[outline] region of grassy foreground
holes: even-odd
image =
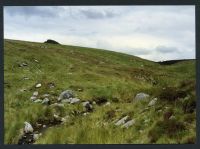
[[[51,119],[54,113],[57,113],[63,117],[69,115],[68,121],[64,124],[48,128],[34,144],[125,144],[129,143],[137,144],[162,143],[166,144],[171,143],[195,143],[196,135],[196,120],[195,69],[195,61],[187,61],[165,66],[133,56],[120,53],[102,50],[72,46],[47,44],[48,43],[38,43],[10,40],[5,40],[4,43],[4,132],[4,144],[17,144],[19,139],[21,130],[24,126],[24,120],[33,124],[39,119]],[[45,106],[39,103],[34,103],[29,100],[34,91],[38,91],[39,95],[48,94],[52,95],[52,100],[56,100],[60,93],[68,89],[73,90],[78,98],[83,101],[92,100],[98,98],[106,98],[111,104],[107,106],[94,105],[94,111],[85,116],[76,116],[71,111],[82,111],[82,104],[65,104],[64,107],[54,108],[50,106]],[[127,129],[115,126],[113,121],[117,120],[126,115],[128,115],[135,120],[135,124]],[[149,94],[151,98],[141,101],[135,101],[134,97],[141,92]],[[153,107],[148,107],[148,103],[155,97],[159,99]],[[36,83],[42,83],[41,88],[35,88]],[[169,113],[173,115],[173,119],[166,118]],[[26,63],[28,66],[18,67],[21,63]],[[49,89],[49,84],[53,84],[56,86]]]

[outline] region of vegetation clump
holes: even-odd
[[[49,39],[43,43],[56,44],[60,44],[58,42],[54,40]]]

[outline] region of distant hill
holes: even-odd
[[[162,65],[170,65],[175,64],[179,62],[189,61],[193,61],[196,59],[182,59],[178,60],[171,60],[156,62]]]

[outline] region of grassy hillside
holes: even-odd
[[[171,65],[162,65],[130,55],[103,50],[71,46],[8,40],[4,40],[4,102],[5,116],[4,121],[5,125],[4,138],[6,144],[17,144],[25,121],[29,122],[33,125],[40,120],[50,121],[55,113],[61,117],[68,117],[65,123],[53,126],[46,129],[34,144],[101,144],[152,143],[194,143],[196,138],[195,83],[195,61],[188,61],[181,62]],[[49,94],[51,104],[56,103],[57,99],[61,92],[68,89],[72,90],[81,101],[95,101],[105,99],[111,105],[101,104],[103,105],[93,104],[94,110],[86,115],[77,114],[84,110],[82,104],[65,104],[59,107],[47,106],[40,103],[34,103],[30,99],[34,91],[38,91],[41,98],[45,94]],[[114,122],[127,115],[136,122],[128,128],[123,128],[114,125]],[[133,99],[137,94],[143,92],[151,96],[147,99],[139,101]],[[148,107],[149,102],[154,98],[158,99],[154,106]],[[36,83],[41,83],[41,88],[35,88]],[[167,116],[171,114],[173,118]]]

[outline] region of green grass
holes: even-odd
[[[41,137],[36,142],[36,144],[117,144],[135,143],[137,144],[150,143],[194,143],[196,136],[196,118],[194,105],[195,101],[195,61],[186,61],[171,65],[165,66],[130,55],[104,50],[62,45],[58,45],[20,41],[10,40],[4,40],[4,104],[5,110],[4,114],[5,134],[5,144],[16,144],[19,138],[20,132],[23,127],[23,122],[26,121],[33,123],[40,119],[51,119],[54,112],[63,116],[70,115],[70,119],[64,124],[47,129]],[[82,105],[69,105],[65,104],[64,108],[56,109],[31,102],[29,99],[34,91],[38,90],[40,95],[47,93],[58,97],[61,92],[70,88],[74,90],[77,97],[83,100],[91,100],[95,97],[105,96],[112,104],[106,107],[95,105],[95,111],[86,116],[75,116],[69,114],[73,110],[82,110]],[[127,129],[114,126],[113,121],[124,115],[128,115],[137,122],[134,125]],[[162,117],[167,110],[166,106],[173,109],[173,114],[177,119],[172,122],[165,122]],[[134,96],[141,91],[150,94],[150,99],[139,102],[133,102]],[[153,97],[157,97],[158,101],[155,106],[143,111]],[[179,91],[184,92],[188,95],[188,99],[176,99],[180,96],[177,95]],[[167,87],[171,87],[178,91],[173,92],[174,100],[169,100],[172,95],[171,90],[162,90]],[[21,62],[25,62],[29,65],[26,67],[17,67]],[[113,117],[107,117],[109,111],[114,111],[120,109],[111,116]],[[38,89],[34,89],[36,83],[41,83],[42,87]],[[48,88],[48,83],[55,83],[55,88]],[[117,98],[119,102],[113,103],[113,98]],[[26,89],[27,91],[21,93],[19,89]],[[23,80],[23,77],[28,77],[30,80]],[[78,88],[83,88],[82,92],[77,91]],[[35,62],[34,59],[38,59],[39,63]]]

